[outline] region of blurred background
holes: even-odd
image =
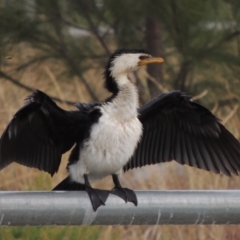
[[[66,110],[74,109],[71,103],[103,100],[110,95],[103,88],[102,72],[109,56],[116,48],[139,48],[148,50],[153,56],[163,57],[166,62],[162,65],[153,65],[132,74],[131,78],[136,84],[140,93],[140,105],[162,92],[177,89],[192,95],[194,100],[207,107],[222,120],[223,124],[239,139],[240,117],[239,103],[240,81],[240,0],[204,0],[200,1],[190,0],[143,0],[139,1],[131,0],[114,1],[108,0],[0,0],[0,132],[1,134],[15,112],[23,105],[25,99],[33,89],[39,89],[54,97],[58,104]],[[98,240],[127,239],[198,240],[240,239],[240,226],[108,226],[80,227],[18,227],[0,228],[0,239],[48,240],[83,239]],[[239,189],[240,177],[231,178],[173,163],[166,163],[131,171],[123,175],[121,180],[124,186],[135,189]],[[58,174],[52,178],[46,173],[24,167],[13,163],[0,173],[0,190],[50,190],[67,175],[66,166],[68,154],[65,154]],[[107,178],[94,186],[110,189],[112,185],[112,180]]]

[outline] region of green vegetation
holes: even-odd
[[[6,239],[7,240],[17,240],[15,239],[22,240],[49,240],[60,240],[58,239],[65,240],[74,240],[78,239],[85,240],[91,240],[100,239],[100,238],[102,227],[90,227],[92,228],[86,227],[5,227],[7,228],[2,228],[0,232],[0,239],[2,240]],[[116,238],[110,238],[113,239],[118,239]]]

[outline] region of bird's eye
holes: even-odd
[[[138,59],[143,60],[149,58],[149,56],[143,55],[142,55],[138,57],[140,58]]]

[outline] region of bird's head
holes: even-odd
[[[140,66],[156,63],[162,63],[165,61],[161,58],[156,58],[151,56],[150,54],[143,50],[132,50],[120,49],[122,50],[118,50],[111,55],[107,64],[105,72],[105,85],[107,89],[111,92],[116,93],[118,92],[119,85],[124,84],[124,79],[127,79],[127,75],[131,72],[135,70]]]

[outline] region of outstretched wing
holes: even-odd
[[[3,133],[0,142],[0,170],[13,162],[16,162],[29,167],[34,167],[47,172],[52,175],[57,172],[61,161],[61,156],[73,146],[77,139],[84,136],[88,123],[86,114],[81,113],[80,111],[70,112],[65,111],[57,106],[46,94],[36,89],[27,99],[27,103],[16,113]]]
[[[147,104],[139,109],[139,119],[143,125],[143,136],[136,150],[134,155],[124,167],[125,171],[134,168],[174,160],[181,164],[185,164],[217,173],[221,172],[230,177],[232,173],[237,175],[240,170],[240,143],[234,137],[219,121],[209,110],[202,106],[191,101],[189,97],[178,91],[166,93],[151,101]]]

